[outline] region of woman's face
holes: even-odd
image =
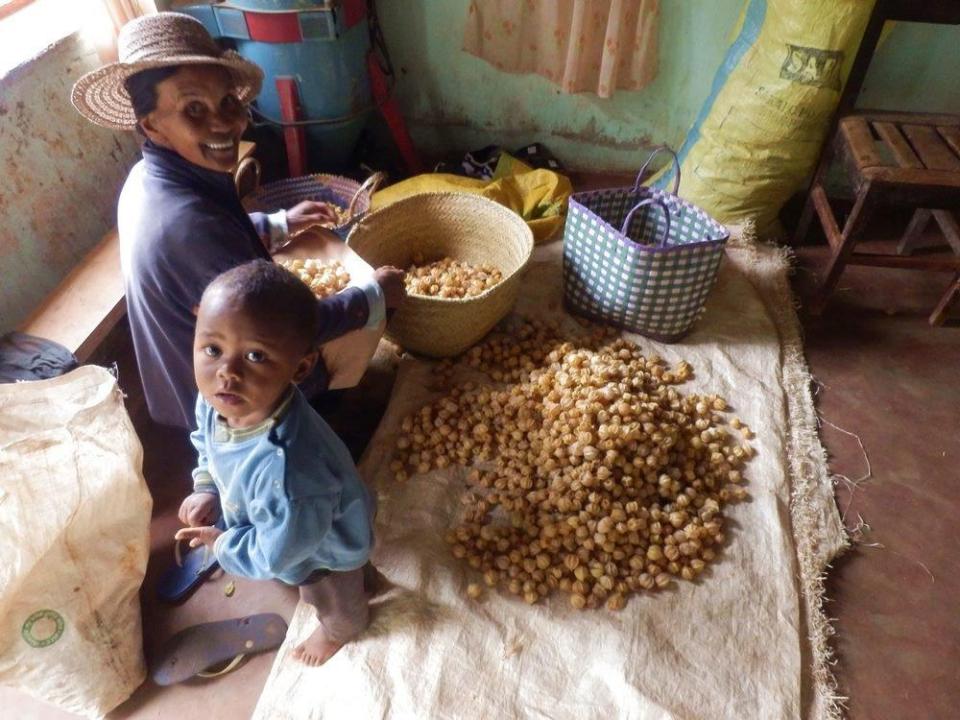
[[[158,145],[174,151],[192,163],[210,170],[230,172],[238,159],[240,138],[248,122],[247,110],[237,97],[231,76],[225,68],[215,65],[182,66],[174,75],[156,84],[157,105],[155,110],[141,120],[141,125],[148,138]]]

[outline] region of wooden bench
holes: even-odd
[[[19,328],[23,332],[55,341],[69,349],[81,362],[85,362],[125,314],[126,308],[120,265],[119,239],[115,228],[107,234],[61,282]]]
[[[75,354],[81,363],[87,360],[127,312],[120,263],[119,238],[115,227],[102,239],[44,300],[18,329],[23,332],[58,342]],[[241,141],[237,168],[239,173],[245,160],[251,156],[255,148],[255,143]]]
[[[855,203],[842,229],[838,223],[824,188],[825,168],[818,169],[811,188],[810,201],[822,225],[831,249],[831,257],[812,311],[821,313],[846,264],[951,272],[953,278],[929,319],[931,325],[940,325],[960,294],[960,228],[952,212],[960,208],[960,116],[946,115],[865,112],[843,117],[835,141],[855,191]],[[866,219],[877,205],[899,205],[913,208],[915,213],[896,254],[855,252],[855,247]],[[917,256],[907,255],[932,217],[939,224],[952,253]]]

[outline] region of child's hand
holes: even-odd
[[[179,509],[178,518],[183,524],[191,527],[211,525],[216,521],[219,509],[219,496],[213,493],[205,492],[194,492],[183,501]]]
[[[182,528],[178,530],[175,536],[175,540],[189,540],[189,544],[190,548],[197,547],[202,544],[206,545],[212,552],[215,541],[223,531],[218,528],[211,526],[205,526],[203,527],[194,527]]]
[[[385,265],[376,269],[374,273],[374,279],[380,286],[384,294],[385,304],[387,309],[397,308],[402,302],[406,295],[404,281],[405,271],[390,265]]]

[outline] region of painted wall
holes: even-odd
[[[645,156],[644,146],[663,141],[679,146],[709,90],[714,73],[725,52],[744,0],[662,0],[660,71],[655,83],[640,92],[619,92],[607,101],[592,95],[563,95],[543,77],[505,74],[460,50],[468,0],[380,0],[378,5],[386,38],[399,74],[397,96],[419,147],[427,157],[497,143],[512,148],[540,139],[572,169],[635,169]],[[115,222],[115,202],[126,173],[137,157],[135,142],[131,133],[114,133],[87,123],[69,105],[69,90],[78,76],[99,65],[95,51],[73,35],[0,79],[0,166],[4,169],[0,202],[0,333],[15,327]],[[960,113],[960,92],[954,77],[960,64],[960,27],[895,26],[874,60],[861,99],[862,106]]]
[[[512,149],[536,140],[546,143],[570,168],[634,170],[646,155],[643,147],[663,142],[679,147],[709,91],[714,74],[725,53],[744,0],[662,0],[659,75],[651,85],[639,92],[620,91],[606,101],[591,95],[562,95],[552,83],[538,76],[505,74],[460,49],[469,0],[382,0],[377,4],[387,43],[398,72],[397,96],[415,141],[426,155],[477,148],[493,142]],[[896,25],[874,59],[860,103],[871,107],[960,112],[960,91],[954,77],[960,64],[960,27]]]
[[[96,52],[73,34],[0,79],[0,165],[3,169],[0,203],[0,334],[16,327],[115,223],[115,205],[122,183],[138,152],[132,133],[115,133],[90,124],[75,111],[69,101],[71,86],[80,75],[100,65]]]

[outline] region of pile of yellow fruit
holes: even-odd
[[[659,356],[645,356],[640,347],[608,329],[589,328],[576,337],[564,337],[555,326],[528,320],[512,333],[494,337],[469,350],[459,360],[487,375],[491,384],[466,382],[403,420],[391,469],[399,482],[414,474],[457,465],[467,467],[462,522],[446,534],[453,553],[481,574],[488,587],[503,587],[532,605],[558,589],[568,594],[572,607],[622,609],[630,593],[667,587],[676,579],[694,580],[714,558],[724,542],[724,505],[745,498],[743,467],[753,455],[750,429],[736,417],[727,422],[728,403],[719,396],[680,392],[677,387],[692,377],[692,367],[686,361],[669,368]],[[447,360],[440,375],[449,378],[455,364]],[[467,594],[477,598],[480,586],[471,583]]]

